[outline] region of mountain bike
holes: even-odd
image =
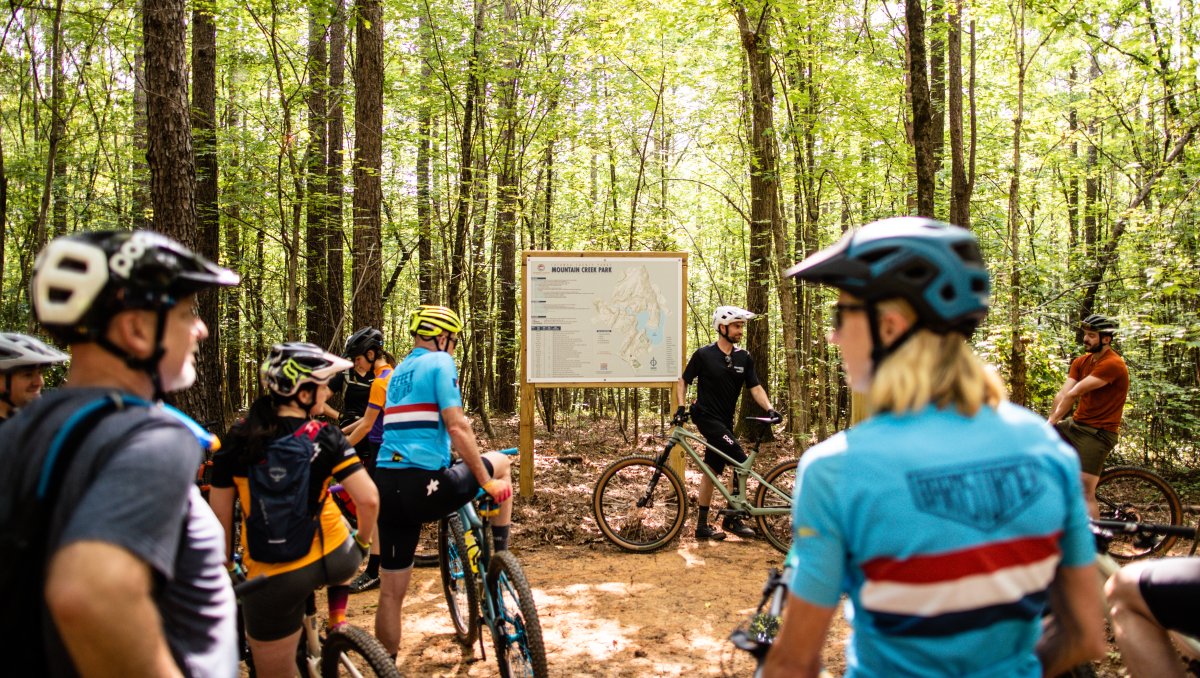
[[[1183,524],[1183,507],[1177,492],[1167,481],[1157,474],[1145,468],[1123,465],[1104,469],[1095,492],[1101,520],[1125,523],[1141,523],[1178,526]],[[1162,555],[1169,551],[1179,538],[1173,533],[1126,532],[1117,530],[1106,552],[1119,562],[1125,562],[1154,555]]]
[[[482,653],[486,656],[480,635],[481,626],[486,625],[491,634],[501,677],[530,676],[539,678],[549,675],[540,623],[530,585],[517,558],[509,551],[493,551],[489,517],[499,509],[481,488],[475,499],[440,521],[438,530],[441,578],[457,640],[469,647],[479,638]],[[516,447],[501,451],[512,456],[517,453]]]
[[[434,567],[438,565],[438,540],[436,523],[423,525],[414,557],[414,566],[419,568]],[[329,489],[330,496],[338,507],[352,528],[357,529],[357,509],[349,495],[341,484],[332,484]]]
[[[789,585],[797,560],[794,554],[789,553],[782,570],[775,568],[770,570],[762,592],[762,597],[754,613],[737,627],[730,636],[730,640],[736,649],[749,653],[755,662],[756,668],[753,675],[757,678],[761,676],[765,659],[780,629],[783,611],[788,597]]]
[[[309,678],[335,678],[345,676],[356,678],[375,676],[382,678],[400,678],[400,674],[391,657],[375,637],[363,629],[344,623],[322,634],[319,629],[315,593],[310,594],[306,602],[301,635],[297,650],[296,663],[301,676]],[[261,575],[250,580],[243,581],[234,586],[234,592],[239,598],[266,584],[269,578]],[[247,665],[251,677],[255,676],[253,661],[248,649],[243,642],[243,658]]]
[[[784,460],[762,475],[752,469],[766,430],[777,421],[767,417],[746,417],[747,421],[762,425],[763,434],[757,437],[745,461],[738,462],[683,427],[685,416],[672,420],[674,426],[664,449],[657,457],[629,456],[613,462],[601,473],[593,492],[592,509],[599,528],[605,537],[621,548],[635,552],[650,552],[661,548],[676,537],[682,529],[687,511],[687,494],[680,476],[667,463],[673,448],[679,446],[711,481],[727,502],[727,508],[719,511],[721,515],[754,517],[761,533],[779,552],[788,553],[792,539],[792,494],[796,477],[797,460]],[[729,491],[703,459],[699,451],[709,449],[724,458],[733,472],[733,490]],[[757,480],[757,490],[752,501],[748,499],[747,481],[751,478]]]

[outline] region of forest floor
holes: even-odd
[[[781,564],[782,556],[763,540],[742,540],[732,536],[723,542],[699,542],[694,539],[696,493],[701,475],[688,467],[689,514],[681,537],[652,555],[627,553],[610,544],[599,532],[589,507],[593,485],[604,466],[627,454],[655,454],[663,443],[657,429],[642,432],[637,445],[625,441],[610,424],[601,429],[581,423],[538,438],[534,472],[535,497],[516,501],[512,542],[534,591],[552,676],[615,676],[752,675],[753,662],[729,643],[729,634],[755,611],[768,570]],[[416,570],[405,608],[400,664],[408,676],[489,676],[497,674],[489,635],[482,633],[487,659],[483,661],[479,643],[466,649],[455,642],[436,567]],[[844,667],[844,644],[850,630],[838,613],[824,651],[824,663],[837,676]],[[371,631],[379,592],[352,595],[349,613],[352,622]],[[498,449],[516,445],[516,421],[495,421],[496,439],[479,438],[483,449]],[[755,468],[766,469],[792,454],[790,441],[764,445]],[[1096,667],[1098,676],[1126,676],[1114,644],[1107,658]],[[1195,498],[1184,497],[1187,504],[1196,504]]]

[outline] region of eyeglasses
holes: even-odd
[[[850,312],[865,311],[867,308],[867,304],[839,302],[832,305],[832,325],[834,330],[840,330],[843,323],[843,313]]]

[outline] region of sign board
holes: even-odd
[[[524,271],[525,382],[532,384],[625,384],[673,382],[682,373],[684,344],[685,253],[632,253],[526,252]]]

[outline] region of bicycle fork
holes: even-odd
[[[658,457],[655,462],[655,470],[649,482],[645,494],[636,502],[637,508],[646,508],[651,502],[655,488],[663,473],[664,466],[668,460],[674,443],[668,442],[663,451]]]

